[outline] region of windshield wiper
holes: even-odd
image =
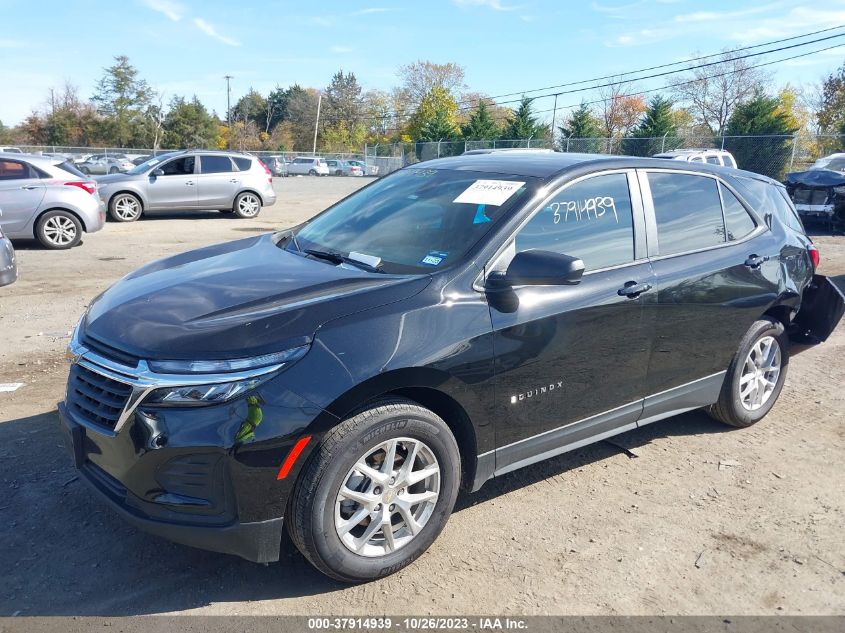
[[[327,251],[316,249],[305,249],[301,251],[305,254],[337,264],[346,263],[371,272],[384,273],[380,266],[380,260],[376,258],[371,258],[379,263],[371,263],[349,255],[345,255],[337,251]]]

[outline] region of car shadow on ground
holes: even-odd
[[[346,586],[326,578],[309,565],[284,535],[280,563],[262,566],[230,556],[197,550],[148,535],[124,523],[117,515],[103,505],[78,477],[64,448],[56,411],[0,423],[0,480],[4,489],[0,503],[0,567],[4,574],[4,591],[0,593],[0,615],[90,615],[113,616],[163,613],[203,607],[215,603],[257,601],[323,594],[342,589]],[[457,513],[523,487],[619,454],[622,449],[607,442],[600,442],[490,481],[476,494],[461,494],[456,509]],[[628,448],[646,445],[660,437],[720,432],[727,428],[696,411],[617,436],[613,441]]]

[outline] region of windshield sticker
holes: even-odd
[[[477,207],[475,216],[473,220],[474,225],[486,223],[492,221],[485,213],[486,204],[479,204]]]
[[[608,211],[612,211],[617,225],[619,220],[614,198],[610,196],[598,196],[580,201],[574,200],[550,203],[549,207],[553,214],[553,223],[557,224],[561,222],[596,220],[604,216]]]
[[[458,203],[479,204],[495,206],[501,206],[525,184],[525,182],[496,180],[477,180],[458,196],[453,202]]]
[[[423,265],[433,266],[437,266],[448,256],[448,252],[431,251],[419,262]]]

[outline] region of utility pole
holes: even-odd
[[[228,149],[231,149],[232,136],[231,121],[231,116],[230,95],[231,97],[230,80],[234,77],[227,74],[224,78],[227,84],[227,117],[228,139]]]
[[[552,149],[554,149],[555,132],[556,118],[556,112],[557,108],[558,94],[554,94],[554,102],[552,123],[551,130]]]
[[[316,149],[318,130],[320,114],[322,94],[319,92],[318,98],[318,102],[316,118],[315,123],[314,138],[313,142],[312,155],[316,155]]]

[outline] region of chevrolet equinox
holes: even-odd
[[[818,256],[781,184],[745,171],[665,160],[550,153],[488,153],[434,160],[406,168],[364,187],[295,229],[220,244],[154,261],[122,279],[92,302],[72,336],[66,399],[58,407],[68,445],[81,476],[128,522],[177,542],[262,562],[278,561],[284,526],[307,560],[327,575],[343,581],[365,581],[393,573],[420,557],[443,529],[460,488],[475,492],[486,480],[576,448],[699,407],[726,424],[744,428],[761,420],[776,403],[787,374],[790,341],[823,342],[843,315],[843,297],[830,280],[815,273]]]

